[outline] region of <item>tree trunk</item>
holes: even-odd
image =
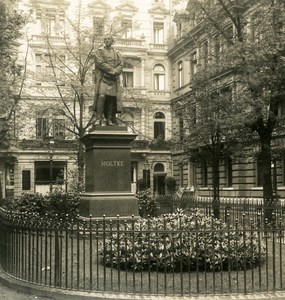
[[[219,189],[220,180],[219,173],[219,160],[217,159],[216,158],[213,162],[212,166],[213,176],[212,182],[213,190],[213,204],[212,202],[213,208],[213,212],[214,218],[220,219],[220,208]]]
[[[272,222],[273,220],[274,204],[275,199],[273,199],[273,190],[272,185],[271,166],[272,161],[271,152],[271,139],[269,138],[262,138],[260,139],[261,143],[261,149],[258,158],[259,169],[260,173],[260,177],[263,189],[264,209],[264,218],[268,220],[268,222]]]

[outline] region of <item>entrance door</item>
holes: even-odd
[[[154,177],[154,194],[157,195],[165,195],[165,180],[166,174],[155,174]]]
[[[165,168],[163,163],[156,163],[154,167],[154,178],[153,176],[154,184],[154,194],[157,195],[165,195],[165,176],[166,178]]]

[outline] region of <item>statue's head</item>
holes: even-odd
[[[112,45],[114,41],[114,39],[112,35],[110,34],[106,34],[104,37],[104,44],[107,46]]]

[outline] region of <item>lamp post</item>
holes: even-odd
[[[53,152],[55,141],[54,142],[53,137],[50,137],[49,140],[49,156],[50,154],[49,160],[50,158],[49,163],[50,161],[49,166],[49,172],[50,184],[49,189],[50,193],[52,193],[53,187]]]

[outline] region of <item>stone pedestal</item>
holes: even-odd
[[[95,126],[94,130],[86,135],[81,139],[86,147],[86,165],[85,192],[81,197],[80,201],[79,212],[82,217],[101,217],[104,215],[107,217],[115,217],[118,215],[125,217],[138,216],[138,204],[134,194],[131,191],[131,167],[130,156],[131,142],[135,139],[136,135],[127,131],[127,127],[119,126]]]

